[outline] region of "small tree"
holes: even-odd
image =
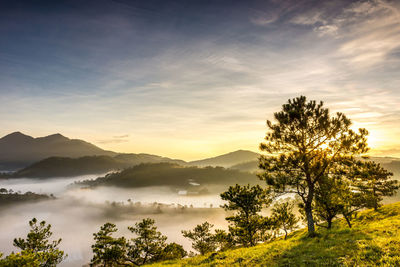
[[[170,243],[167,245],[165,247],[162,251],[160,255],[158,260],[162,261],[165,260],[169,260],[180,259],[186,256],[187,256],[187,252],[184,249],[182,245],[178,244],[173,242],[174,243]]]
[[[58,248],[58,246],[62,239],[51,241],[49,240],[53,234],[51,231],[51,225],[46,223],[45,221],[38,222],[36,218],[34,218],[28,223],[31,229],[26,238],[27,239],[19,238],[14,239],[14,246],[21,249],[21,253],[17,254],[12,254],[7,257],[10,261],[11,259],[18,260],[23,260],[32,259],[40,265],[37,266],[54,266],[58,264],[64,260],[67,255],[64,256],[64,252]]]
[[[188,231],[184,230],[182,232],[183,236],[192,240],[192,248],[199,252],[202,256],[203,255],[207,253],[215,251],[217,246],[216,245],[215,238],[211,231],[213,225],[207,222],[204,222],[204,223],[196,226],[192,231]]]
[[[282,202],[284,203],[279,203],[275,204],[272,210],[272,219],[274,223],[274,225],[277,229],[281,229],[284,231],[285,235],[285,239],[287,239],[288,232],[291,231],[296,228],[298,221],[299,221],[293,213],[293,210],[294,204],[289,202]]]
[[[378,209],[381,204],[380,203],[383,199],[384,196],[393,196],[399,188],[399,183],[395,180],[390,180],[393,173],[389,172],[385,169],[379,164],[372,161],[358,161],[356,165],[354,173],[353,172],[351,178],[353,181],[353,185],[355,189],[364,194],[364,198],[366,202],[365,207],[371,208]]]
[[[125,237],[115,238],[111,235],[117,231],[116,225],[111,223],[106,223],[101,227],[99,232],[93,234],[95,242],[92,246],[93,253],[93,257],[91,261],[91,266],[105,266],[103,267],[111,266],[115,266],[116,263],[122,265],[125,261],[125,255],[127,246],[126,242]]]
[[[132,238],[129,247],[128,254],[128,260],[132,263],[136,265],[141,265],[152,262],[157,261],[162,253],[166,245],[165,240],[166,242],[167,237],[161,234],[161,232],[157,231],[157,228],[153,219],[148,218],[136,223],[134,227],[127,227],[131,232],[137,235],[137,238]]]
[[[284,104],[281,112],[274,113],[275,123],[267,120],[268,131],[265,138],[265,143],[260,143],[260,149],[269,154],[260,157],[259,167],[265,171],[259,175],[277,194],[295,193],[302,199],[309,234],[313,235],[315,231],[313,211],[313,203],[315,196],[316,184],[324,177],[336,169],[340,169],[345,159],[352,160],[354,156],[367,152],[366,136],[368,132],[363,128],[357,133],[350,129],[351,122],[343,113],[337,113],[335,117],[331,116],[328,109],[323,107],[323,102],[307,101],[306,97],[302,96],[291,100]]]
[[[330,230],[332,226],[333,219],[343,212],[346,205],[350,205],[351,201],[349,201],[348,197],[353,197],[349,181],[345,178],[338,175],[334,175],[330,177],[326,176],[322,177],[316,186],[315,193],[314,209],[316,217],[316,224],[319,226],[325,227]],[[318,224],[321,222],[326,222],[328,225]]]
[[[229,230],[233,237],[236,243],[247,247],[256,245],[258,241],[263,241],[265,238],[265,232],[270,227],[268,219],[259,214],[263,208],[271,202],[267,192],[258,185],[250,187],[250,185],[244,186],[237,185],[229,187],[228,191],[221,194],[222,199],[229,202],[221,207],[227,210],[232,210],[237,212],[233,215],[226,218],[231,224]]]
[[[341,197],[342,197],[343,206],[341,212],[347,223],[350,228],[352,227],[351,220],[356,216],[358,212],[366,207],[367,202],[365,198],[365,194],[362,194],[364,193],[353,190],[347,190],[349,191],[344,191]]]
[[[215,231],[214,238],[216,246],[218,251],[224,251],[226,250],[234,247],[234,241],[232,236],[231,233],[228,233],[224,230],[220,229],[216,229]]]

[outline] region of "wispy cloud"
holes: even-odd
[[[334,25],[324,25],[322,26],[321,26],[314,28],[314,31],[318,33],[321,37],[326,35],[335,36],[338,34],[338,26]]]

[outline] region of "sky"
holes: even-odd
[[[187,160],[203,158],[241,149],[257,151],[267,129],[265,123],[288,99],[303,95],[310,99],[324,102],[331,112],[343,112],[352,120],[354,128],[365,127],[370,133],[371,155],[400,157],[400,24],[400,1],[377,0],[365,1],[314,1],[298,0],[242,1],[210,0],[144,1],[122,0],[37,1],[1,0],[0,5],[0,136],[17,131],[36,137],[59,133],[72,138],[84,139],[102,148],[119,152],[149,153]]]

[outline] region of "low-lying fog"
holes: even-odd
[[[11,245],[15,237],[25,237],[29,230],[28,221],[34,217],[40,220],[44,220],[52,225],[53,237],[63,239],[60,247],[69,255],[61,266],[80,266],[90,261],[91,255],[91,245],[93,241],[93,233],[98,231],[101,225],[107,222],[114,222],[119,229],[118,234],[128,237],[133,236],[126,227],[144,218],[149,217],[155,219],[159,230],[168,237],[168,242],[176,242],[184,245],[185,249],[190,250],[191,246],[189,241],[182,237],[181,230],[194,228],[194,226],[207,220],[217,227],[226,229],[227,225],[225,221],[225,212],[219,206],[223,203],[217,193],[204,195],[192,196],[179,195],[177,190],[166,187],[152,187],[127,189],[112,187],[101,187],[93,189],[84,189],[69,185],[76,181],[98,177],[87,175],[72,178],[42,179],[20,179],[0,180],[0,188],[11,189],[15,191],[54,194],[58,199],[33,203],[8,206],[0,209],[0,228],[2,229],[0,237],[0,251],[6,255],[13,251],[20,251]],[[226,188],[221,187],[220,193]]]

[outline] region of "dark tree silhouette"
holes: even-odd
[[[149,218],[147,218],[137,223],[136,223],[134,227],[127,227],[131,232],[137,235],[137,237],[131,239],[128,252],[128,260],[132,263],[136,265],[141,265],[159,260],[160,256],[165,248],[167,246],[165,242],[167,237],[163,235],[158,231],[154,220]]]
[[[115,266],[116,264],[123,265],[125,261],[125,257],[127,246],[126,239],[123,237],[119,238],[115,238],[111,235],[117,231],[116,225],[111,223],[106,223],[101,227],[99,232],[93,234],[95,242],[92,246],[93,253],[93,257],[91,261],[91,266],[105,266],[103,267],[111,266]]]
[[[165,260],[169,260],[180,259],[186,256],[187,256],[187,252],[184,249],[182,245],[178,244],[173,242],[166,245],[157,259],[158,262],[158,260],[162,261]]]
[[[21,252],[17,254],[11,253],[5,260],[9,264],[4,266],[17,266],[18,261],[21,265],[23,263],[29,266],[33,265],[38,266],[55,266],[64,260],[66,256],[63,251],[58,248],[58,246],[61,242],[61,238],[57,240],[50,241],[52,234],[51,229],[51,225],[46,223],[45,221],[38,222],[36,218],[34,218],[28,223],[31,229],[26,238],[27,239],[19,238],[14,239],[14,246],[20,248]]]
[[[185,230],[182,231],[183,236],[192,240],[192,248],[199,252],[202,256],[203,255],[207,253],[215,251],[217,247],[214,234],[211,231],[213,225],[207,222],[205,222],[199,225],[198,225],[192,230],[187,231]]]

